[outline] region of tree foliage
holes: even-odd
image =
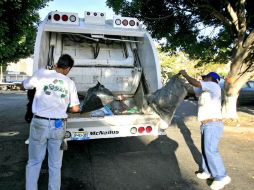
[[[45,4],[51,0],[0,0],[0,26],[1,24],[0,31],[0,64],[5,64],[9,62],[14,62],[22,58],[27,57],[33,53],[34,42],[37,29],[37,25],[36,25],[39,21],[39,15],[37,11],[47,5]]]
[[[225,88],[223,108],[223,112],[226,118],[236,118],[236,102],[240,88],[254,75],[254,0],[130,0],[107,0],[107,5],[112,8],[118,14],[126,16],[136,17],[143,21],[145,25],[154,38],[160,39],[165,38],[166,42],[163,49],[172,54],[179,51],[183,51],[189,54],[190,58],[201,59],[204,63],[211,62],[230,62],[230,69],[225,82]],[[207,30],[208,27],[211,31],[210,35],[202,35],[202,31]]]
[[[167,42],[164,47],[167,51],[173,53],[180,50],[189,54],[192,58],[201,59],[207,62],[214,61],[228,62],[228,59],[231,58],[234,49],[237,48],[235,42],[239,35],[239,29],[243,32],[243,38],[245,38],[252,32],[254,25],[253,19],[254,17],[254,1],[250,0],[225,0],[221,1],[209,0],[134,0],[130,1],[124,0],[107,0],[107,5],[112,8],[118,14],[125,16],[137,17],[144,22],[153,37],[157,39],[166,38]],[[212,34],[208,36],[202,35],[202,31],[209,29]]]
[[[218,63],[213,62],[197,67],[196,66],[199,62],[199,60],[189,59],[189,57],[186,53],[182,52],[179,52],[176,54],[171,55],[161,50],[161,48],[158,48],[159,53],[159,57],[161,65],[161,74],[163,83],[165,83],[174,75],[178,73],[179,73],[179,71],[184,69],[188,71],[189,74],[195,78],[199,78],[203,75],[207,74],[208,72],[215,71],[220,74],[221,77],[225,77],[227,75],[228,69],[228,64],[226,65]]]

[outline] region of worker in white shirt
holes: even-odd
[[[231,182],[231,178],[227,174],[223,161],[218,149],[219,142],[223,134],[224,124],[222,120],[221,105],[221,89],[219,85],[220,76],[215,72],[211,72],[206,75],[202,76],[202,80],[197,80],[189,76],[185,70],[181,70],[180,72],[186,79],[189,83],[195,87],[200,88],[195,92],[199,92],[198,111],[198,119],[201,123],[201,133],[202,137],[201,141],[202,153],[202,165],[203,171],[196,174],[199,179],[205,179],[214,178],[213,182],[210,187],[211,189],[216,190],[222,189],[226,185]]]
[[[36,90],[32,106],[32,111],[34,115],[30,125],[29,146],[29,157],[26,169],[26,190],[38,190],[38,180],[42,163],[45,157],[46,149],[48,152],[48,157],[49,177],[48,190],[60,190],[61,182],[61,171],[63,151],[60,147],[65,135],[65,124],[67,117],[67,108],[72,112],[80,112],[80,104],[74,82],[66,76],[73,66],[74,62],[70,55],[65,54],[60,57],[54,70],[39,69],[33,76],[23,81],[23,87],[26,89],[31,89],[35,88]]]

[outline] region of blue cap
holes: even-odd
[[[211,72],[206,75],[202,76],[203,77],[211,77],[217,81],[218,83],[220,81],[220,77],[219,74],[218,74],[215,72]]]

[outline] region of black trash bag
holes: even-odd
[[[148,105],[160,116],[162,120],[164,120],[169,126],[170,124],[177,107],[182,103],[184,99],[187,94],[187,89],[185,83],[183,79],[179,78],[179,74],[175,75],[167,82],[165,86],[160,89],[159,89],[150,95],[147,96]]]
[[[28,98],[27,108],[26,110],[25,117],[24,117],[26,122],[29,123],[31,123],[32,117],[33,119],[32,107],[34,96],[36,91],[35,88],[34,89],[28,90],[27,93],[27,100]]]
[[[106,105],[111,103],[114,99],[114,97],[111,91],[106,88],[101,84],[98,81],[97,85],[91,88],[89,88],[87,93],[84,99],[83,103],[81,107],[81,113],[88,112],[104,107]]]

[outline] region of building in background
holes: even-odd
[[[29,76],[31,76],[33,71],[33,59],[34,58],[30,57],[25,59],[21,59],[16,63],[8,63],[7,67],[5,72],[4,73],[2,68],[1,72],[1,82],[12,83],[14,82],[17,83],[21,82]]]
[[[13,72],[16,73],[21,74],[25,74],[29,76],[31,76],[33,71],[33,61],[32,57],[31,57],[24,59],[20,59],[20,61],[16,63],[9,63],[6,70],[9,73]]]

